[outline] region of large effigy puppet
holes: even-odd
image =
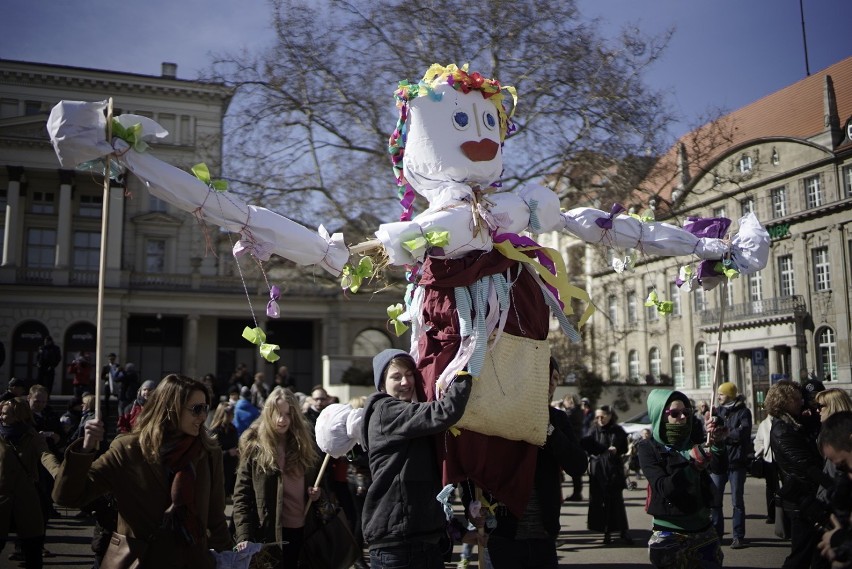
[[[727,240],[728,219],[691,219],[682,227],[626,214],[617,203],[609,212],[583,207],[562,211],[556,193],[541,185],[529,185],[512,192],[500,190],[504,141],[513,131],[512,115],[518,97],[513,89],[465,68],[434,64],[419,82],[400,81],[395,95],[400,117],[388,144],[403,208],[401,220],[380,225],[371,242],[347,246],[341,234],[330,235],[322,226],[315,232],[263,207],[247,205],[212,182],[201,167],[192,175],[162,162],[145,152],[146,142],[166,135],[161,127],[148,118],[124,114],[113,119],[117,136],[105,139],[104,103],[60,102],[51,113],[48,128],[59,159],[65,167],[109,156],[144,181],[153,195],[239,235],[233,254],[249,253],[263,261],[273,253],[302,265],[319,265],[354,290],[372,268],[364,253],[378,252],[391,265],[407,267],[411,282],[403,303],[388,309],[395,326],[411,328],[411,353],[424,380],[417,388],[418,401],[438,399],[460,373],[474,376],[473,391],[463,419],[438,443],[446,484],[469,479],[520,517],[532,491],[537,448],[545,442],[548,428],[549,336],[551,315],[574,343],[581,339],[570,319],[572,300],[587,303],[577,325],[581,327],[593,310],[587,292],[570,285],[560,253],[537,244],[529,235],[561,230],[584,241],[661,256],[691,256],[702,260],[699,270],[682,269],[679,279],[688,286],[711,287],[734,274],[750,274],[765,267],[770,237],[752,213],[739,220],[739,234]],[[356,442],[358,428],[345,429],[356,422],[337,406],[321,423],[324,450],[338,457]],[[277,357],[258,330],[246,330],[246,338],[261,345],[266,357]],[[425,210],[413,217],[417,195],[425,202]],[[649,300],[665,312],[665,303],[654,294]]]

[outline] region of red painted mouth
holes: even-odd
[[[499,150],[499,144],[489,139],[484,139],[480,141],[469,141],[462,144],[461,147],[463,154],[472,161],[489,161],[493,159]]]

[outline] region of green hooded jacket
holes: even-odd
[[[680,400],[689,408],[689,400],[683,393],[665,389],[655,389],[648,395],[647,406],[652,425],[653,442],[647,440],[638,446],[638,455],[641,468],[648,481],[648,496],[646,502],[646,511],[653,516],[654,527],[687,532],[701,531],[710,525],[710,507],[712,496],[710,477],[706,470],[701,471],[692,466],[689,453],[693,445],[688,430],[681,441],[674,445],[668,444],[665,437],[663,413],[674,400]],[[687,424],[692,425],[691,419]]]

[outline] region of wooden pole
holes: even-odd
[[[312,487],[318,487],[320,483],[326,469],[330,461],[331,456],[328,454],[326,454],[316,479],[315,483]],[[306,518],[310,508],[311,502],[312,501],[308,500],[304,511],[303,518]]]
[[[719,385],[720,364],[722,341],[722,335],[724,320],[724,316],[728,282],[726,278],[720,285],[720,316],[715,361],[714,374],[711,395],[710,407],[712,417],[712,409],[714,408],[716,397],[716,391]],[[710,435],[708,432],[707,439],[707,444],[710,445]]]
[[[105,285],[107,237],[109,213],[109,209],[111,154],[107,154],[105,161],[102,212],[99,272],[97,304],[95,372],[95,415],[99,420],[101,416],[101,380],[99,371],[103,356],[104,291]],[[111,146],[112,130],[111,126],[113,115],[113,98],[109,97],[106,121],[106,140]]]

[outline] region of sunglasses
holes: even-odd
[[[186,407],[186,409],[190,411],[193,416],[199,416],[203,414],[205,415],[209,413],[210,406],[207,404],[197,404],[192,406]]]
[[[666,416],[669,416],[675,419],[679,419],[683,417],[686,418],[691,414],[691,409],[687,408],[682,409],[668,409],[664,412]]]

